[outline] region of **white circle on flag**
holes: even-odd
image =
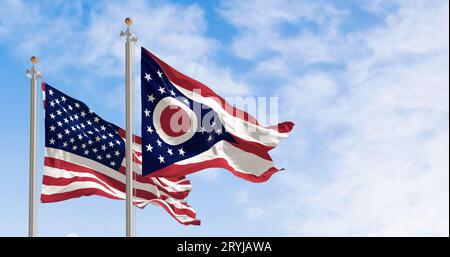
[[[153,123],[156,131],[163,141],[171,145],[178,145],[190,139],[194,135],[197,130],[197,119],[195,113],[187,106],[175,98],[171,97],[166,97],[159,101],[154,110],[153,115]]]

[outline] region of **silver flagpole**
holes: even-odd
[[[29,163],[29,217],[28,236],[33,237],[37,236],[36,211],[36,153],[37,131],[36,125],[37,107],[37,93],[36,95],[37,87],[37,80],[41,77],[41,73],[36,69],[35,65],[38,61],[37,57],[33,56],[31,59],[32,64],[32,68],[26,70],[26,74],[31,80],[30,87],[31,85],[30,104],[30,128]]]
[[[134,44],[138,39],[131,33],[130,28],[132,24],[132,18],[126,18],[125,23],[127,26],[127,30],[121,32],[121,36],[125,41],[125,55],[126,99],[126,236],[131,237],[135,236],[134,226],[133,217],[134,219],[133,206],[133,163],[132,152],[133,144],[132,140],[133,130],[133,114],[132,110],[133,104],[133,62]]]

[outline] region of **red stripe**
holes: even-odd
[[[288,121],[288,122],[279,123],[278,125],[266,127],[268,128],[276,130],[281,133],[287,133],[291,132],[293,128],[296,125],[292,122]]]
[[[161,177],[180,176],[181,174],[186,175],[198,171],[209,168],[223,168],[228,170],[236,176],[255,183],[259,183],[267,181],[272,175],[280,170],[273,167],[264,172],[259,176],[252,174],[248,174],[240,172],[231,167],[225,159],[221,158],[217,158],[211,160],[183,165],[179,165],[173,164],[148,175],[148,176]]]
[[[267,160],[272,161],[272,159],[268,153],[268,151],[269,151],[274,148],[274,147],[261,144],[257,142],[248,141],[233,135],[233,137],[236,142],[228,142],[231,144],[235,147],[247,152],[252,153],[262,158]]]
[[[41,83],[42,90],[44,93],[45,94],[46,83],[44,82]],[[43,107],[45,111],[46,104],[46,100],[43,100]]]
[[[155,55],[143,47],[142,46],[142,50],[148,53],[153,60],[155,60],[162,69],[169,79],[179,86],[185,89],[190,91],[194,91],[199,92],[201,96],[212,99],[219,103],[224,110],[230,114],[252,124],[259,125],[258,121],[252,116],[246,112],[239,109],[233,106],[228,103],[211,89],[207,86],[200,82],[187,76],[176,70],[172,67],[163,61]],[[281,133],[285,133],[284,127],[282,131],[278,130],[280,126],[281,125],[268,127],[267,128],[276,130]]]

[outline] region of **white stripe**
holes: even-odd
[[[183,165],[202,162],[219,158],[225,159],[230,166],[237,171],[246,174],[251,174],[259,176],[269,169],[273,167],[273,162],[262,158],[252,153],[247,152],[236,147],[232,145],[228,142],[223,140],[218,142],[212,147],[208,150],[200,154],[184,160],[174,163],[178,165]]]
[[[281,133],[275,130],[252,124],[232,115],[225,110],[218,102],[211,98],[203,96],[195,92],[187,90],[171,81],[179,91],[185,95],[192,100],[201,103],[210,107],[217,112],[224,126],[226,131],[248,141],[257,142],[263,144],[267,146],[276,146],[280,140],[287,137],[290,133]]]

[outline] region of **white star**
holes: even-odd
[[[75,107],[78,108],[80,107],[80,105],[77,101],[77,103],[75,103]]]
[[[64,148],[67,147],[68,143],[66,142],[64,142],[63,145]]]
[[[110,159],[111,157],[110,153],[109,155],[108,153],[106,156],[107,159]]]
[[[61,102],[57,99],[55,99],[56,104],[59,104]]]
[[[55,145],[55,140],[53,138],[49,140],[51,142],[49,143],[53,145],[54,143]]]
[[[146,117],[149,117],[150,115],[150,111],[147,109],[146,108],[144,112]]]
[[[63,113],[59,110],[57,110],[57,115],[61,115]]]
[[[160,163],[164,163],[164,156],[163,158],[160,154],[158,158],[160,162]]]
[[[58,121],[57,124],[58,126],[62,127],[63,123],[62,125],[62,122]]]
[[[87,120],[87,124],[90,125],[92,125],[92,122],[89,120]]]
[[[53,96],[53,92],[54,93],[50,88],[49,93],[49,94]]]
[[[52,119],[55,119],[55,115],[51,113],[50,116]]]
[[[86,115],[84,111],[83,111],[80,113],[81,117],[85,117],[85,115]],[[71,106],[70,105],[70,107],[71,107]]]
[[[77,150],[78,147],[75,145],[72,147],[72,150],[75,150],[73,151]]]
[[[178,149],[180,155],[184,156],[185,152],[183,149],[184,148],[179,148],[181,149]]]
[[[189,102],[187,98],[186,98],[182,101],[185,103],[188,105],[189,105]]]
[[[89,145],[92,145],[93,143],[92,139],[91,141],[90,139],[88,142]]]
[[[86,148],[86,144],[82,144],[81,147],[81,148],[85,149]]]
[[[150,152],[152,152],[153,147],[149,144],[147,145],[146,146],[147,149],[146,150]]]
[[[216,132],[219,136],[220,135],[222,134],[222,129],[217,129]]]
[[[60,133],[57,134],[58,139],[62,139],[63,137],[64,136]]]
[[[172,90],[170,90],[171,95],[174,96],[177,94]]]
[[[55,104],[52,100],[50,103],[51,107],[54,107],[55,105]]]
[[[115,166],[116,164],[113,160],[110,164],[111,166]]]
[[[159,90],[161,94],[165,93],[165,88],[161,87],[159,87],[158,92]]]
[[[62,103],[63,102],[67,101],[66,100],[66,99],[63,95],[61,98]]]
[[[102,125],[101,127],[100,125],[101,130],[104,131],[106,130],[106,127]]]
[[[55,131],[56,128],[52,125],[51,124],[50,129],[51,131]]]
[[[77,129],[73,126],[71,126],[72,131],[75,131]]]
[[[106,150],[106,146],[104,145],[102,145],[101,148],[104,152]]]
[[[156,141],[158,145],[159,146],[161,147],[162,143],[159,139]]]
[[[77,114],[75,114],[74,117],[77,121],[79,118]]]
[[[171,150],[169,147],[167,152],[172,156],[173,155],[172,148]]]
[[[94,117],[94,122],[98,123],[99,122],[99,118],[98,117]]]
[[[203,134],[205,132],[205,128],[206,127],[202,126],[199,131],[200,132]]]
[[[67,123],[69,122],[67,118],[64,118],[64,122]]]
[[[65,135],[66,133],[67,135],[71,133],[70,132],[68,129],[63,130],[65,131]]]
[[[103,138],[101,139],[105,139],[108,138],[104,135],[100,136]]]
[[[84,153],[86,155],[90,154],[89,153],[89,150],[85,150]]]
[[[112,147],[114,146],[114,143],[113,142],[109,142],[109,146]]]
[[[118,140],[115,141],[117,145],[120,145],[122,143]]]
[[[119,150],[116,150],[114,154],[116,155],[114,156],[119,156],[120,154]]]
[[[97,158],[98,160],[102,160],[103,159],[101,155],[98,155]]]
[[[95,139],[98,143],[101,139],[99,136],[96,136]]]
[[[145,80],[146,78],[149,83],[149,80],[152,80],[151,76],[150,75],[150,74],[145,73],[146,75],[145,76]]]
[[[68,105],[68,108],[71,112],[73,109],[74,108],[70,105]]]
[[[80,133],[78,136],[79,141],[80,140],[84,139],[83,138],[83,137]]]
[[[151,134],[153,131],[153,129],[149,126],[147,126],[147,132],[149,132]]]
[[[162,78],[162,74],[163,74],[159,69],[157,73],[160,78]]]
[[[153,95],[153,94],[149,95],[148,96],[148,101],[152,102],[153,103],[155,99]]]
[[[212,141],[212,136],[210,134],[207,140],[209,141],[207,142],[210,142]]]
[[[75,139],[74,138],[70,138],[70,142],[73,143],[74,143]]]
[[[95,148],[91,150],[95,153],[99,152],[98,151],[97,148]]]

